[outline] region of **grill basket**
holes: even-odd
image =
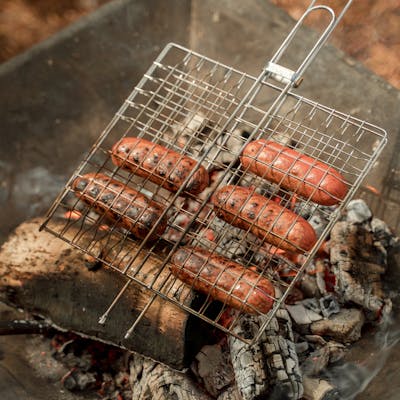
[[[295,94],[292,89],[300,83],[303,72],[341,18],[334,18],[304,61],[295,72],[276,64],[306,16],[317,9],[333,13],[328,7],[311,5],[259,77],[254,77],[175,44],[169,44],[156,59],[132,93],[124,103],[75,172],[49,211],[43,228],[105,264],[126,277],[126,283],[99,321],[105,323],[108,315],[132,282],[152,291],[153,296],[126,334],[127,338],[154,301],[159,296],[248,343],[256,341],[280,308],[305,269],[310,263],[334,224],[372,166],[386,142],[385,130]],[[231,312],[227,304],[217,303],[208,294],[198,295],[194,303],[187,286],[172,275],[169,268],[170,259],[178,247],[185,244],[200,247],[234,260],[246,267],[252,267],[258,275],[267,277],[276,287],[272,310],[261,317],[264,321],[259,332],[249,339],[239,335],[234,331],[241,311]],[[309,220],[322,218],[328,221],[312,249],[304,254],[300,262],[293,262],[278,250],[269,247],[246,230],[235,228],[215,216],[208,201],[216,189],[228,184],[253,187],[271,201],[277,202]],[[267,138],[294,149],[334,168],[344,176],[348,190],[346,197],[335,206],[321,206],[267,181],[241,168],[239,158],[243,148],[249,142],[259,138]],[[211,173],[212,185],[198,196],[185,193],[182,188],[173,194],[147,179],[125,171],[112,163],[110,152],[113,145],[125,136],[142,137],[197,160],[197,166],[192,175],[201,164]],[[139,241],[116,223],[112,223],[78,198],[71,186],[73,180],[87,173],[102,173],[133,188],[165,206],[164,212],[145,239]],[[168,220],[168,225],[163,235],[154,241],[147,240],[164,215]],[[61,217],[64,222],[61,230],[59,222]],[[119,218],[127,217],[122,212]]]

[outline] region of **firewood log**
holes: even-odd
[[[63,241],[48,233],[38,231],[43,219],[37,218],[21,224],[0,248],[0,301],[43,317],[56,327],[63,330],[68,330],[137,352],[180,370],[187,367],[189,362],[202,346],[206,344],[209,337],[206,324],[165,300],[157,298],[141,320],[130,338],[124,339],[124,334],[151,298],[153,293],[136,284],[132,283],[109,316],[105,325],[99,325],[98,320],[126,281],[126,277],[104,266],[94,272],[85,267],[86,258],[82,252],[73,248]],[[179,282],[171,282],[169,289],[189,307],[196,297],[188,287]],[[154,273],[155,264],[150,257],[141,271],[143,278],[147,274],[150,280]],[[66,221],[60,221],[60,227]]]

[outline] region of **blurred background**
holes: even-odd
[[[334,45],[361,62],[368,68],[385,79],[393,86],[400,89],[400,0],[387,0],[383,1],[369,0],[362,0],[354,3],[346,14],[343,20],[334,31],[331,41]],[[45,39],[82,16],[91,12],[111,0],[0,0],[0,62],[3,62],[27,49],[36,43]],[[271,0],[272,3],[285,10],[296,20],[300,17],[311,0]],[[316,28],[321,27],[322,23],[317,16],[312,15],[307,20],[308,24]],[[331,0],[323,2],[337,7],[345,4],[346,0]]]

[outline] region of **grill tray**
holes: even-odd
[[[275,64],[282,52],[282,47],[258,78],[254,77],[175,44],[168,44],[156,59],[77,169],[49,211],[43,228],[99,260],[127,278],[126,283],[99,321],[105,323],[108,315],[132,282],[153,292],[153,296],[125,336],[130,335],[156,297],[160,296],[228,333],[232,334],[249,343],[255,342],[283,303],[361,183],[386,143],[386,131],[368,123],[295,94],[292,89],[299,84],[302,73],[312,57],[294,72]],[[273,308],[265,317],[259,332],[250,339],[238,336],[233,332],[240,313],[235,313],[226,318],[227,304],[219,304],[216,311],[210,296],[202,296],[192,308],[183,296],[187,296],[187,291],[178,289],[186,286],[170,274],[168,264],[173,253],[182,244],[202,247],[235,260],[246,267],[257,265],[257,273],[270,279],[276,288]],[[227,184],[254,186],[267,198],[295,211],[310,221],[318,215],[329,221],[313,248],[296,265],[276,250],[266,251],[264,244],[247,231],[235,228],[216,217],[209,205],[209,200],[215,189]],[[239,159],[243,146],[257,138],[266,138],[291,147],[340,171],[345,178],[349,190],[345,198],[336,207],[318,206],[309,199],[300,199],[293,193],[241,169]],[[89,173],[102,173],[120,181],[164,205],[168,223],[166,233],[155,241],[135,239],[130,233],[112,224],[78,199],[71,187],[74,178]],[[195,159],[212,173],[214,183],[197,197],[180,191],[172,193],[149,181],[116,167],[111,161],[110,150],[115,143],[125,136],[143,137]],[[310,54],[314,54],[338,21],[334,20]],[[144,274],[143,269],[150,263],[153,274]],[[61,217],[66,220],[61,230],[56,222]],[[310,7],[305,15],[313,10],[320,7]],[[156,229],[156,224],[148,236]]]

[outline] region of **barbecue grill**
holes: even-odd
[[[301,84],[304,73],[350,5],[350,0],[337,18],[331,8],[312,3],[257,78],[176,44],[169,44],[162,51],[85,157],[53,204],[42,227],[126,277],[126,282],[103,315],[99,316],[99,323],[106,323],[107,317],[132,283],[140,285],[154,294],[126,333],[128,338],[155,300],[159,296],[245,342],[254,343],[271,321],[315,255],[346,205],[355,193],[382,150],[386,142],[386,132],[381,128],[303,97],[293,91]],[[238,336],[233,331],[241,311],[232,313],[226,303],[215,304],[209,293],[200,294],[195,306],[189,306],[176,287],[183,286],[170,272],[169,267],[173,255],[182,244],[204,248],[237,261],[246,268],[255,268],[259,277],[267,277],[276,288],[271,311],[267,313],[259,331],[251,338]],[[215,215],[208,202],[217,189],[226,185],[237,185],[257,188],[266,199],[291,209],[310,221],[318,214],[329,220],[314,246],[303,254],[301,262],[295,263],[257,238],[248,230],[235,228]],[[269,139],[294,149],[337,170],[344,176],[348,190],[346,196],[335,206],[317,205],[309,198],[300,198],[293,192],[271,183],[241,168],[239,160],[245,145],[258,138]],[[116,222],[112,223],[81,200],[72,188],[73,180],[88,173],[102,173],[140,192],[166,207],[145,238],[138,240]],[[177,191],[172,193],[153,183],[150,176],[143,178],[114,166],[109,151],[121,138],[130,136],[144,138],[197,160],[197,164]],[[279,64],[304,20],[310,13],[319,11],[328,14],[330,22],[313,47],[295,70]],[[185,192],[185,185],[202,165],[214,178],[209,188],[198,196]],[[168,220],[166,232],[155,240],[149,240],[164,218]],[[142,269],[150,263],[153,275],[144,274]],[[66,219],[62,229],[54,222],[62,216]],[[215,237],[210,238],[206,232],[215,232]],[[122,212],[119,219],[129,217]],[[247,305],[246,300],[235,298]]]

